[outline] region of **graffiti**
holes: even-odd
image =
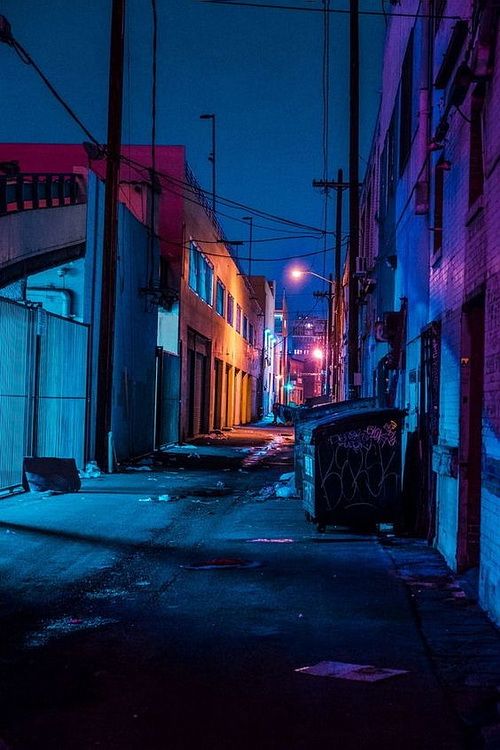
[[[398,431],[397,421],[391,420],[381,425],[368,425],[359,429],[332,435],[328,439],[325,446],[320,452],[319,467],[321,487],[329,512],[337,509],[347,510],[356,506],[390,505],[398,492],[400,469]]]

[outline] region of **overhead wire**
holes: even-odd
[[[151,120],[152,118],[152,169],[124,154],[119,155],[121,160],[139,170],[146,172],[151,178],[151,173],[164,181],[176,184],[178,188],[182,188],[183,193],[175,193],[170,183],[162,186],[187,200],[199,204],[199,200],[194,200],[185,195],[185,190],[194,193],[204,192],[200,187],[191,185],[189,182],[177,179],[171,175],[156,170],[156,155],[155,151],[156,137],[156,94],[157,46],[157,16],[155,0],[152,0],[153,24],[153,79]],[[24,64],[31,65],[52,94],[82,131],[103,156],[107,156],[107,150],[85,125],[73,109],[59,93],[26,49],[11,35],[7,43],[12,46]],[[255,209],[245,204],[220,197],[220,201],[232,208],[236,207],[255,214],[265,221],[285,224],[291,227],[309,229],[317,235],[322,235],[324,231],[316,227],[291,220],[259,209]],[[278,257],[254,259],[259,262],[281,262],[304,257],[313,257],[325,252],[323,250]],[[290,231],[291,237],[280,239],[304,239],[306,235],[294,235],[290,229],[284,231]],[[204,251],[206,255],[228,257],[222,254],[211,253]],[[273,241],[278,238],[256,240],[255,242]],[[263,228],[273,231],[279,231],[271,227],[264,226]],[[233,220],[238,221],[238,217],[227,216]]]
[[[87,127],[73,109],[62,96],[37,64],[29,53],[11,34],[6,41],[16,52],[24,64],[31,65],[52,94],[61,105],[70,117],[78,126],[96,148],[99,154],[103,157],[109,156],[107,147],[101,143]],[[218,196],[218,203],[227,207],[250,213],[264,220],[301,229],[307,229],[321,236],[323,230],[317,227],[276,215],[234,200]],[[189,182],[181,180],[156,169],[156,177],[173,183],[192,192],[205,194],[201,187],[193,187]],[[151,168],[146,165],[131,158],[122,153],[119,160],[146,172],[150,178]],[[226,215],[226,217],[236,221],[241,221],[238,217]]]
[[[257,262],[279,262],[299,259],[321,255],[323,253],[323,249],[315,251],[303,252],[287,256],[258,258],[251,258]],[[189,247],[189,242],[179,242],[166,237],[160,234],[156,234],[157,239],[179,248],[185,248]],[[228,259],[234,259],[230,252],[224,253],[218,253],[207,250],[204,247],[199,250],[204,255],[211,257],[220,257]],[[205,245],[206,241],[200,238],[192,238],[191,241],[196,244]],[[237,261],[248,261],[250,258],[246,256],[238,256]],[[348,240],[346,239],[342,244],[346,244]],[[332,247],[327,250],[335,249]]]
[[[217,202],[223,204],[227,208],[236,208],[240,211],[246,211],[267,220],[303,229],[308,229],[322,235],[323,229],[304,223],[295,221],[248,205],[240,202],[217,195]],[[207,195],[206,191],[198,185],[194,186],[188,180],[183,180],[168,173],[157,170],[156,175],[162,179],[172,183],[176,186],[188,190],[193,193]],[[138,171],[147,172],[149,168],[144,163],[126,157],[122,157],[131,166],[137,168]]]
[[[328,213],[328,204],[329,192],[328,188],[329,162],[329,95],[330,79],[329,75],[330,67],[329,57],[330,49],[330,18],[329,14],[330,4],[330,0],[323,0],[323,43],[322,66],[322,95],[323,113],[322,136],[323,168],[324,199],[323,204],[323,264],[322,271],[324,276],[326,272],[327,246]]]
[[[158,21],[156,0],[151,0],[152,26],[152,73],[151,96],[151,179],[152,189],[150,219],[149,246],[149,259],[150,265],[148,278],[151,286],[154,273],[154,241],[156,218],[155,206],[156,202],[156,120],[157,94],[157,51]]]
[[[209,4],[220,5],[228,7],[251,7],[259,9],[274,9],[293,12],[323,13],[323,9],[306,6],[280,5],[280,4],[252,2],[247,0],[197,0],[203,4]],[[434,14],[418,14],[406,12],[391,12],[390,17],[417,18],[434,18]],[[359,15],[370,16],[382,16],[386,15],[382,11],[370,10],[359,10]],[[347,15],[351,13],[350,9],[334,8],[330,8],[329,13]],[[470,21],[471,19],[456,15],[444,15],[440,18],[452,20],[463,20]]]

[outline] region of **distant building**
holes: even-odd
[[[302,375],[303,399],[314,398],[322,395],[326,387],[326,374],[325,370],[326,364],[326,320],[312,315],[298,315],[292,323],[291,331],[290,354],[296,359],[300,360],[304,363]]]
[[[293,356],[294,355],[288,355],[289,369],[289,374],[288,381],[290,386],[289,393],[289,402],[299,405],[304,404],[304,391],[303,382],[304,360]]]
[[[289,334],[288,311],[285,293],[283,293],[282,303],[280,308],[276,308],[274,315],[274,375],[275,383],[274,390],[276,402],[286,404],[289,396],[288,389],[286,388],[288,376],[288,338]]]
[[[263,338],[258,343],[261,360],[261,372],[259,376],[258,390],[260,395],[260,402],[263,416],[271,415],[273,405],[276,399],[274,389],[275,385],[274,372],[275,312],[276,282],[270,281],[263,276],[251,276],[249,279],[255,295],[262,311],[263,319]]]

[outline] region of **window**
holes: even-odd
[[[243,315],[242,335],[245,340],[248,340],[248,319],[246,315]]]
[[[189,285],[192,290],[198,294],[200,298],[204,300],[207,304],[211,305],[213,301],[213,269],[210,263],[199,250],[195,243],[190,242],[189,265]]]
[[[241,322],[242,312],[241,308],[239,304],[237,304],[236,315],[236,331],[241,334]]]
[[[402,175],[406,165],[410,151],[412,134],[412,125],[413,75],[413,31],[408,42],[403,63],[401,80],[400,95],[399,162],[399,173]]]
[[[254,328],[253,324],[249,323],[249,330],[248,328],[249,336],[249,343],[253,346],[255,346],[255,335]]]
[[[227,298],[227,321],[232,327],[234,324],[234,299],[231,294],[228,293]]]
[[[434,217],[433,250],[435,254],[440,252],[442,248],[443,228],[444,182],[444,160],[440,159],[436,165],[434,179]]]
[[[482,112],[484,101],[484,86],[478,86],[473,93],[471,105],[470,146],[469,175],[469,206],[472,206],[483,193],[484,181],[483,140],[483,131]]]
[[[216,311],[220,316],[224,317],[225,297],[225,290],[224,286],[220,280],[221,279],[217,279],[216,288]]]

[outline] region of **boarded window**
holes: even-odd
[[[484,86],[478,86],[472,95],[471,109],[470,142],[469,181],[469,206],[472,206],[479,197],[483,194],[484,180],[483,139],[483,120],[482,115],[484,100]]]
[[[434,179],[434,227],[433,250],[435,254],[440,252],[442,247],[443,227],[444,183],[444,162],[441,158],[436,165]]]
[[[409,39],[403,63],[401,82],[400,97],[399,160],[399,173],[402,174],[404,170],[409,156],[412,136],[412,128],[413,114],[412,110],[413,92],[413,31]]]
[[[227,321],[232,327],[234,324],[234,299],[231,294],[228,293],[227,298]]]

